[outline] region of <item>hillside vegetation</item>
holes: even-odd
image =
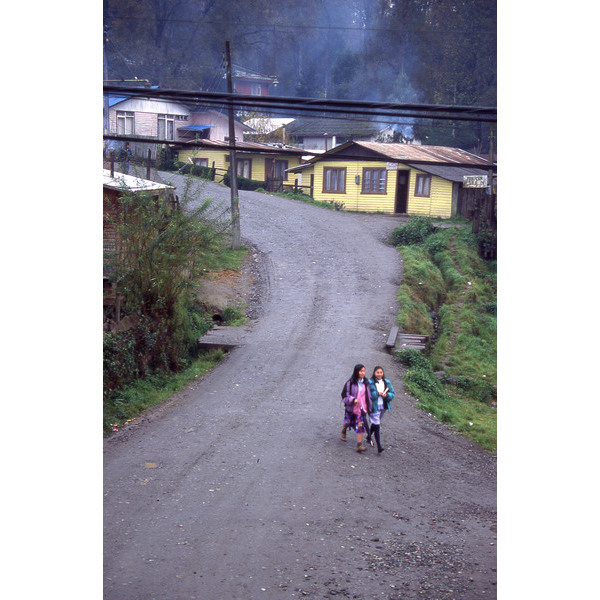
[[[490,451],[496,451],[497,368],[496,347],[497,312],[496,263],[485,261],[478,256],[478,237],[472,233],[470,224],[440,229],[428,218],[416,217],[408,224],[394,229],[391,242],[402,252],[404,267],[403,282],[397,293],[401,308],[397,321],[402,331],[430,336],[425,355],[413,349],[397,352],[397,357],[408,369],[404,377],[406,391],[417,399],[417,405],[438,419],[452,426]]]

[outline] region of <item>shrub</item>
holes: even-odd
[[[468,397],[483,403],[491,403],[491,401],[495,400],[497,394],[495,385],[491,382],[478,380],[478,379],[465,376],[460,376],[456,377],[446,377],[444,381],[465,392]]]
[[[393,246],[419,245],[423,244],[424,240],[435,231],[435,227],[432,221],[429,217],[418,216],[412,218],[410,222],[405,225],[401,225],[395,228],[390,236]]]
[[[135,335],[133,331],[127,331],[120,333],[106,333],[103,337],[103,376],[105,393],[111,390],[121,386],[135,379],[138,373],[138,368],[135,349],[136,351]]]
[[[399,359],[401,363],[410,368],[418,368],[426,370],[430,370],[433,372],[429,361],[420,351],[412,349],[408,349],[396,353],[397,358]]]
[[[429,252],[432,256],[447,249],[448,245],[448,241],[444,235],[439,233],[435,233],[427,237],[424,242],[424,246]]]
[[[209,167],[175,161],[173,170],[175,170],[182,174],[187,174],[209,180],[213,180],[213,169]]]
[[[227,325],[232,326],[236,326],[244,324],[246,321],[246,317],[242,308],[235,306],[226,306],[222,311],[222,315],[223,319]]]
[[[266,182],[264,181],[253,180],[238,176],[237,179],[238,190],[244,190],[255,191],[263,188],[266,186]],[[231,176],[228,171],[223,178],[223,183],[230,188],[231,184]]]

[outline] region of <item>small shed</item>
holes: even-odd
[[[156,182],[130,175],[118,173],[111,174],[111,170],[103,169],[103,201],[104,205],[103,216],[103,248],[106,253],[117,249],[119,242],[113,223],[114,218],[118,213],[120,205],[120,199],[125,191],[136,193],[144,193],[152,197],[160,198],[175,205],[177,201],[173,186]]]

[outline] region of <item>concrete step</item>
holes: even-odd
[[[244,343],[244,339],[249,329],[248,325],[236,327],[230,326],[215,326],[197,341],[199,348],[204,349],[218,348],[231,349],[239,346]]]

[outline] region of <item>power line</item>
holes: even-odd
[[[497,122],[497,111],[496,107],[416,104],[381,102],[272,96],[256,96],[223,92],[214,92],[161,89],[136,89],[120,86],[104,85],[104,94],[114,93],[127,97],[157,98],[178,101],[184,103],[215,105],[234,105],[238,108],[291,108],[298,111],[352,114],[420,118],[440,120]]]

